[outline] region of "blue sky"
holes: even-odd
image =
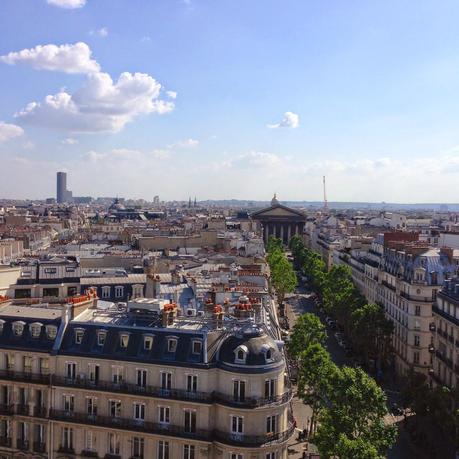
[[[323,1],[295,0],[2,0],[0,7],[0,163],[8,172],[0,182],[1,197],[45,197],[54,195],[56,170],[69,171],[69,185],[77,195],[116,195],[151,199],[157,193],[164,199],[211,198],[269,199],[276,190],[280,199],[321,200],[321,175],[327,175],[329,199],[404,202],[458,202],[454,192],[459,172],[459,31],[457,24],[459,5],[456,1]]]

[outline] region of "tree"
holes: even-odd
[[[297,279],[295,273],[291,264],[286,257],[282,248],[282,242],[278,239],[271,237],[268,242],[268,254],[267,259],[270,270],[270,275],[271,283],[275,290],[279,304],[282,305],[286,294],[293,292],[297,284]]]
[[[332,385],[339,371],[338,367],[333,362],[330,355],[322,345],[316,342],[310,345],[298,355],[299,370],[298,373],[298,397],[300,398],[311,407],[312,412],[310,428],[312,433],[313,428],[316,423],[316,419],[319,412],[326,407],[329,399],[329,395],[332,390]]]
[[[386,457],[387,449],[392,446],[396,438],[396,427],[385,425],[384,418],[388,413],[385,394],[375,381],[362,370],[348,367],[343,367],[337,374],[329,395],[329,403],[326,409],[321,412],[319,417],[320,425],[313,440],[323,457],[337,456],[341,459],[382,459]]]
[[[384,310],[379,306],[375,304],[367,304],[355,310],[351,313],[351,334],[355,346],[361,355],[363,355],[365,363],[369,365],[369,359],[373,358],[378,369],[388,360],[391,343],[391,338],[393,331],[393,323],[385,317]]]
[[[288,350],[291,356],[296,358],[311,345],[316,344],[323,345],[326,340],[326,334],[325,327],[320,320],[319,317],[311,313],[305,313],[299,316],[293,328],[288,345]]]

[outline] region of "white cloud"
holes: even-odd
[[[173,91],[167,91],[166,93],[168,97],[172,99],[176,99],[177,97],[177,92]]]
[[[295,113],[289,111],[284,113],[284,115],[282,119],[279,123],[272,124],[268,124],[267,127],[271,129],[280,128],[297,128],[299,125],[299,115]]]
[[[180,148],[194,148],[198,146],[200,142],[198,140],[191,138],[189,138],[184,140],[178,141],[168,146],[169,149]]]
[[[65,44],[58,46],[53,44],[43,45],[39,45],[30,49],[24,49],[18,52],[11,52],[6,55],[0,56],[0,61],[7,64],[12,65],[19,63],[29,64],[34,68],[39,70],[60,71],[71,74],[82,73],[92,73],[100,71],[100,65],[93,59],[91,59],[91,50],[87,44],[82,42],[72,44]]]
[[[24,133],[23,129],[21,127],[14,124],[10,124],[2,122],[0,122],[0,143],[10,140],[23,135]]]
[[[64,139],[60,142],[64,145],[75,145],[79,143],[77,139],[73,138],[67,138],[65,139]]]
[[[102,38],[104,38],[108,36],[109,32],[107,27],[103,27],[101,28],[96,30],[92,30],[88,33],[91,35],[96,35]]]
[[[174,107],[173,103],[159,99],[161,86],[155,79],[146,74],[125,72],[121,74],[118,80],[114,83],[109,74],[100,72],[100,73],[89,74],[86,83],[72,95],[63,90],[56,94],[47,96],[44,101],[30,103],[14,116],[24,122],[39,126],[75,132],[118,132],[128,123],[132,121],[139,115],[154,113],[163,114],[172,111]]]
[[[66,9],[74,9],[83,7],[86,3],[86,0],[47,0],[47,3],[51,5]]]

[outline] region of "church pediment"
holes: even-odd
[[[297,217],[305,218],[303,213],[294,209],[291,209],[285,206],[280,205],[276,205],[256,212],[250,216],[255,219],[269,217],[290,217],[299,218]]]

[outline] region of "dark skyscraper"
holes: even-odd
[[[67,174],[64,172],[57,172],[57,194],[56,198],[58,204],[59,203],[70,202],[72,199],[72,194],[71,192],[67,190]]]

